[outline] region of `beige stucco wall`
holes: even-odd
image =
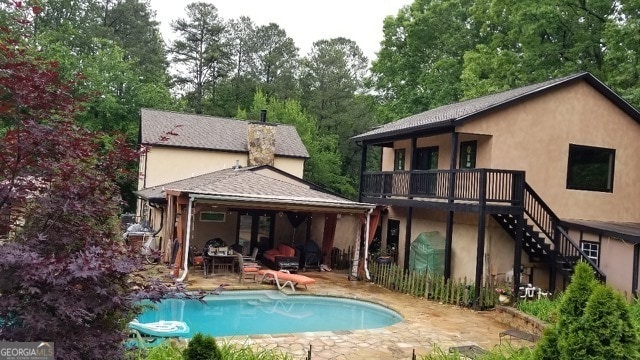
[[[233,245],[236,241],[237,223],[238,213],[234,211],[228,211],[228,209],[223,207],[218,207],[212,208],[208,207],[201,210],[204,211],[221,212],[225,213],[225,222],[212,222],[200,221],[200,212],[195,212],[193,219],[194,223],[193,232],[193,236],[191,242],[191,246],[196,246],[198,250],[202,250],[207,240],[220,237],[227,245]]]
[[[303,178],[304,163],[304,159],[300,158],[280,157],[276,156],[274,163],[274,167],[284,171],[295,176],[299,178]]]
[[[589,219],[607,221],[640,222],[640,193],[637,189],[637,180],[640,176],[640,165],[637,155],[638,143],[640,139],[640,125],[584,81],[571,86],[551,91],[543,95],[467,123],[456,130],[466,133],[491,134],[490,149],[490,167],[497,168],[525,170],[527,182],[533,187],[560,217],[574,219]],[[613,193],[573,190],[566,190],[567,167],[569,144],[611,148],[616,150]]]
[[[633,252],[634,244],[613,237],[603,236],[601,237],[597,234],[586,231],[569,230],[569,235],[578,244],[580,240],[598,243],[600,244],[600,259],[599,268],[607,275],[606,283],[619,291],[626,293],[629,298],[631,296],[633,272]]]
[[[640,178],[640,162],[636,154],[640,133],[640,124],[629,117],[614,104],[585,82],[581,82],[570,86],[554,90],[542,95],[466,123],[456,129],[459,133],[459,142],[478,140],[477,167],[522,170],[526,171],[526,180],[542,197],[561,218],[627,222],[640,222],[640,191],[637,191],[636,179]],[[567,168],[569,144],[611,148],[616,150],[613,193],[566,189]],[[450,138],[447,134],[417,140],[418,147],[439,145],[439,168],[449,168]],[[410,148],[410,140],[394,142],[394,148],[385,148],[383,152],[383,170],[393,170],[394,149]],[[406,160],[408,165],[409,154],[407,150]]]
[[[146,177],[146,187],[160,185],[169,182],[184,179],[190,177],[204,174],[234,166],[237,159],[240,166],[247,166],[247,153],[242,153],[220,152],[192,149],[173,148],[157,146],[151,149],[146,155],[146,174],[141,174],[141,178],[139,182],[139,189],[142,188],[143,181]],[[290,158],[276,157],[275,163],[275,167],[299,177],[303,175],[304,158]]]
[[[466,277],[472,282],[475,278],[477,250],[478,218],[475,214],[456,213],[454,217],[454,225],[453,229],[451,274],[453,278],[462,278]],[[514,240],[489,217],[487,217],[485,232],[485,240],[483,272],[486,276],[496,277],[504,281],[504,274],[513,267]],[[446,212],[415,208],[413,212],[413,218],[411,232],[412,241],[422,232],[437,231],[444,237],[446,233]],[[403,265],[405,258],[406,220],[406,212],[404,208],[390,207],[387,219],[400,220],[398,263]],[[523,257],[523,261],[527,260]]]

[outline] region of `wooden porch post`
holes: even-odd
[[[480,309],[481,305],[479,302],[483,279],[485,238],[486,216],[486,173],[483,168],[481,171],[480,169],[479,194],[479,214],[478,223],[477,246],[476,273],[475,276],[475,297],[473,306],[476,310]]]
[[[638,278],[640,250],[640,244],[635,244],[634,246],[633,259],[633,265],[632,284],[631,291],[634,297],[638,298]]]
[[[363,181],[364,177],[364,173],[366,172],[367,152],[367,145],[364,143],[362,143],[361,161],[360,168],[360,179],[359,183],[358,202],[362,202]]]
[[[524,214],[518,214],[516,221],[516,240],[514,253],[513,274],[513,281],[514,293],[517,296],[520,285],[520,272],[521,264],[522,248],[523,236],[524,218]]]
[[[184,256],[186,253],[183,248],[185,237],[184,232],[186,228],[186,224],[187,216],[184,212],[187,210],[186,207],[188,203],[188,198],[181,196],[177,197],[177,215],[179,215],[179,220],[177,226],[177,232],[176,236],[178,240],[179,245],[173,268],[173,276],[177,278],[179,275],[180,270],[184,264]]]
[[[411,140],[411,143],[409,151],[409,162],[408,167],[409,173],[408,178],[407,191],[408,199],[412,199],[411,193],[412,193],[414,188],[412,185],[412,175],[414,168],[414,164],[416,164],[416,154],[417,142],[417,138],[413,137]]]
[[[451,271],[452,239],[454,216],[454,211],[448,211],[447,214],[446,227],[445,244],[444,275],[446,281],[451,278]],[[456,169],[457,160],[458,138],[458,132],[453,131],[451,135],[451,147],[450,168],[449,177],[448,200],[449,203],[453,203],[453,198],[455,186],[455,178],[452,170]]]
[[[410,253],[411,239],[412,235],[411,233],[412,223],[412,219],[413,207],[408,207],[406,219],[405,241],[404,270],[409,270],[409,261]]]

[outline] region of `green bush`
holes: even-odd
[[[294,360],[292,355],[283,353],[277,350],[258,349],[256,350],[247,345],[240,346],[229,343],[220,344],[220,350],[223,359],[228,360]]]
[[[588,301],[584,310],[584,314],[574,326],[566,339],[565,344],[567,353],[563,354],[567,359],[570,355],[575,359],[640,359],[640,343],[637,332],[631,320],[628,303],[622,296],[609,287],[600,284],[594,290]]]
[[[183,355],[181,349],[172,346],[169,342],[165,342],[160,345],[156,347],[149,349],[149,350],[145,359],[148,360],[183,360]]]
[[[223,358],[221,351],[213,337],[209,336],[205,336],[198,332],[189,342],[189,343],[183,354],[185,360],[222,360]]]
[[[559,315],[559,309],[561,301],[561,297],[554,299],[547,299],[543,298],[538,300],[528,301],[521,301],[517,303],[517,309],[525,313],[535,317],[543,321],[553,324],[557,323]]]

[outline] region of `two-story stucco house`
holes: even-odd
[[[492,279],[500,280],[516,268],[515,283],[530,283],[546,289],[561,289],[570,277],[573,265],[579,260],[588,261],[598,277],[619,290],[637,295],[640,257],[640,193],[637,182],[640,177],[640,113],[591,74],[582,73],[440,107],[395,121],[355,137],[363,145],[362,164],[373,151],[381,151],[381,163],[378,169],[361,169],[360,200],[386,206],[387,210],[381,221],[383,242],[397,241],[399,263],[407,267],[411,243],[421,232],[439,231],[445,239],[444,272],[446,277],[475,279],[477,295],[480,283]]]
[[[310,240],[322,248],[323,262],[328,265],[333,248],[344,250],[354,246],[361,228],[360,224],[367,219],[373,205],[354,202],[336,195],[302,179],[304,162],[309,156],[295,128],[289,125],[266,122],[266,112],[262,113],[261,122],[255,122],[147,109],[142,109],[140,119],[140,145],[149,149],[140,156],[140,174],[137,194],[140,199],[137,216],[148,221],[163,243],[163,248],[169,249],[176,238],[180,246],[175,266],[176,277],[184,261],[182,250],[202,249],[207,241],[218,237],[228,245],[241,245],[244,253],[249,255],[256,247],[261,253],[282,243],[301,249]],[[169,261],[170,252],[166,251],[164,260]]]

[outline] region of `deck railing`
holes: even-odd
[[[363,174],[362,189],[362,195],[369,197],[401,197],[423,199],[445,199],[453,201],[487,202],[500,203],[521,204],[523,200],[522,196],[524,187],[524,171],[488,169],[457,169],[455,170],[426,170],[367,172]]]

